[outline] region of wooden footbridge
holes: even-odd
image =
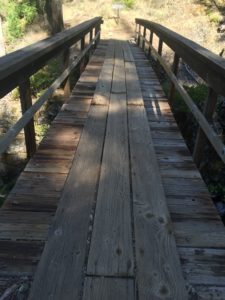
[[[18,51],[0,59],[0,92],[2,97],[15,87],[19,85],[23,116],[0,141],[1,153],[5,151],[12,140],[24,127],[28,155],[32,156],[0,211],[0,288],[3,300],[14,295],[24,280],[31,283],[28,300],[98,299],[139,300],[225,299],[225,230],[192,157],[180,133],[166,97],[146,54],[151,55],[163,66],[171,80],[169,101],[172,102],[175,88],[180,92],[200,126],[196,143],[194,158],[198,165],[206,138],[210,141],[220,157],[224,161],[224,146],[209,124],[216,103],[217,95],[225,95],[225,61],[196,44],[157,24],[137,19],[136,44],[120,40],[100,40],[101,18],[95,18],[50,38]],[[33,123],[33,115],[63,82],[67,96],[69,91],[68,75],[90,56],[89,62],[37,150],[35,152],[35,135]],[[65,56],[65,71],[37,101],[32,105],[28,78],[61,50]],[[176,78],[180,58],[184,59],[205,81],[209,88],[209,96],[203,113],[199,111]],[[171,71],[161,56],[164,42],[175,52],[174,64]],[[68,49],[81,40],[81,50],[79,55],[72,59]],[[152,40],[158,37],[159,41],[158,51],[153,48]]]

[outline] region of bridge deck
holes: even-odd
[[[212,201],[180,133],[160,84],[144,53],[138,48],[121,41],[104,41],[99,45],[68,100],[56,118],[34,157],[30,160],[0,212],[0,291],[24,280],[24,276],[35,277],[31,290],[30,299],[148,299],[185,299],[184,284],[186,285],[190,299],[225,299],[225,232]]]

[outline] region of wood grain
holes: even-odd
[[[82,271],[84,266],[88,231],[91,208],[94,202],[98,179],[99,174],[107,112],[107,106],[98,107],[92,106],[90,110],[90,114],[82,135],[72,167],[65,186],[63,194],[58,207],[54,221],[37,270],[29,299],[55,299],[77,299],[81,291],[82,281]]]
[[[137,75],[136,66],[135,68],[135,63],[130,62],[126,62],[125,64],[126,76],[127,94],[127,101],[128,105],[144,105],[142,97],[140,97],[141,95],[141,90],[139,81]]]
[[[131,223],[130,196],[129,167],[128,142],[127,121],[126,98],[126,94],[111,94],[107,127],[105,143],[101,171],[94,224],[88,263],[87,273],[90,274],[110,276],[128,276],[133,275],[133,261]]]
[[[125,74],[125,69],[123,51],[122,46],[124,42],[120,41],[115,41],[115,62],[114,69],[112,86],[111,93],[126,93]]]
[[[114,65],[114,42],[110,40],[107,50],[104,63],[98,80],[95,92],[93,99],[93,104],[100,105],[108,105],[109,103],[112,80]]]
[[[133,279],[111,278],[106,278],[102,277],[98,278],[94,277],[86,277],[85,279],[84,290],[83,300],[112,300],[116,299],[127,300],[134,300],[135,298],[134,281]]]
[[[134,220],[137,268],[137,279],[139,299],[161,299],[165,298],[174,300],[187,299],[187,294],[178,255],[170,217],[166,201],[155,153],[145,110],[143,106],[128,105],[128,111],[129,133],[130,147],[131,169],[133,198]],[[141,93],[137,97],[143,101]],[[129,89],[129,82],[127,82],[127,89]]]

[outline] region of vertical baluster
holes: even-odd
[[[93,38],[93,27],[90,31],[89,43],[90,42],[91,42]]]
[[[69,97],[71,92],[70,79],[70,77],[69,77],[65,80],[64,87],[64,95],[65,97]],[[64,61],[64,69],[65,69],[69,66],[70,62],[70,50],[69,48],[64,51],[63,63]]]
[[[138,36],[137,45],[140,46],[140,42],[141,30],[141,25],[139,24],[138,32]]]
[[[143,35],[142,48],[144,52],[145,50],[145,45],[146,31],[146,27],[144,27]]]
[[[28,124],[24,127],[25,140],[27,155],[28,158],[32,157],[36,150],[35,128],[34,125],[34,119],[32,118]],[[32,105],[32,101],[30,85],[30,81],[31,80],[27,79],[19,85],[20,100],[21,104],[22,114],[24,114]]]
[[[161,38],[159,40],[158,49],[158,53],[161,57],[162,53],[163,42]]]
[[[204,133],[200,127],[199,128],[197,134],[195,145],[193,153],[193,157],[196,165],[199,167],[201,162],[205,146],[206,146],[208,140],[207,139]],[[217,93],[211,88],[209,88],[207,100],[206,100],[203,112],[204,115],[208,121],[212,121],[213,113],[214,113],[218,97]]]
[[[137,33],[138,25],[139,24],[135,23],[135,43],[137,43],[137,39],[138,31]]]
[[[100,33],[101,28],[101,24],[98,24],[95,28],[95,37],[99,31]],[[98,43],[99,43],[100,39],[100,34],[98,38],[96,41],[96,47]]]
[[[154,35],[153,31],[150,31],[150,38],[149,42],[152,46],[153,44],[153,35]],[[151,52],[151,48],[149,45],[149,51],[148,54],[150,58]]]
[[[80,44],[81,50],[82,52],[85,48],[85,34],[81,39],[80,43],[82,44]]]

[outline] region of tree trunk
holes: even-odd
[[[62,9],[62,0],[46,0],[46,4],[45,7],[49,24],[50,30],[51,35],[53,35],[63,30],[64,30],[63,14]]]
[[[6,54],[4,40],[3,32],[2,27],[2,20],[0,15],[0,57],[5,55]]]

